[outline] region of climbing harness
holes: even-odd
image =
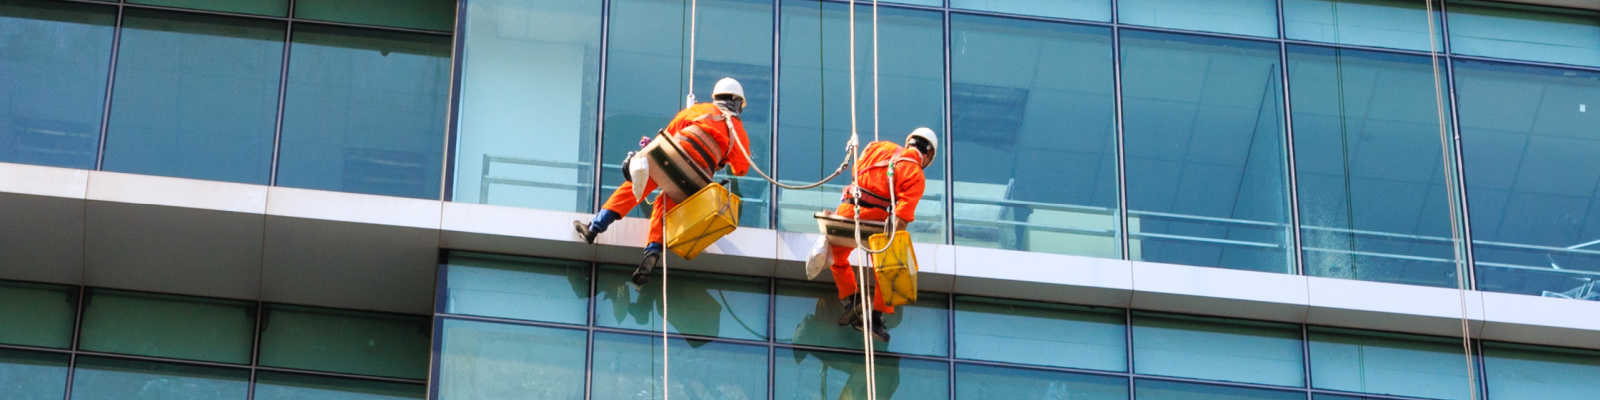
[[[1462,346],[1466,363],[1469,394],[1469,400],[1478,400],[1477,373],[1471,349],[1471,335],[1467,305],[1467,288],[1471,281],[1468,277],[1464,246],[1461,238],[1458,197],[1448,195],[1456,190],[1459,177],[1452,165],[1447,126],[1447,120],[1442,78],[1439,65],[1439,52],[1437,45],[1433,0],[1424,0],[1428,24],[1429,53],[1431,65],[1443,166],[1448,201],[1449,205],[1453,251],[1457,277],[1459,304],[1461,311]]]

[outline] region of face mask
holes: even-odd
[[[725,98],[721,99],[715,99],[714,102],[717,106],[726,110],[735,115],[738,115],[742,113],[742,102],[734,98]]]

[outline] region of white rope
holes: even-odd
[[[1469,400],[1476,400],[1478,395],[1476,371],[1470,345],[1470,330],[1466,296],[1468,281],[1467,269],[1458,219],[1458,205],[1455,196],[1448,196],[1454,189],[1457,178],[1450,162],[1451,156],[1446,123],[1446,113],[1442,79],[1439,66],[1439,54],[1435,32],[1433,0],[1424,0],[1428,24],[1428,37],[1430,44],[1430,57],[1436,104],[1436,112],[1438,123],[1443,165],[1450,215],[1452,241],[1458,280],[1458,294],[1461,311],[1461,323],[1463,352],[1466,363],[1469,393]]]
[[[662,315],[662,340],[663,374],[662,384],[663,392],[663,400],[670,400],[670,368],[668,322],[668,281],[667,252],[665,246],[667,239],[663,237],[663,248],[659,259],[662,267],[661,289]],[[694,106],[695,102],[694,90],[695,70],[696,59],[695,54],[697,38],[697,0],[690,0],[690,16],[688,82],[686,101],[686,108]],[[666,208],[663,206],[662,224],[664,229],[667,222]]]

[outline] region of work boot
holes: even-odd
[[[839,300],[843,305],[844,311],[836,322],[840,326],[845,326],[858,325],[861,319],[862,306],[863,302],[860,294],[849,296]]]
[[[887,343],[890,339],[890,335],[887,331],[882,318],[883,313],[880,311],[872,311],[870,332],[874,339]],[[851,326],[858,331],[862,331],[863,327],[859,320]]]
[[[645,249],[644,256],[640,264],[631,276],[631,282],[636,286],[642,286],[648,283],[654,270],[662,264],[662,259],[664,256],[662,246],[658,243],[650,243]]]
[[[593,244],[595,237],[608,229],[609,225],[623,217],[620,214],[610,210],[603,209],[595,215],[592,221],[586,224],[580,221],[573,221],[573,226],[582,239],[589,244]]]

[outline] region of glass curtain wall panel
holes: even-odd
[[[73,287],[15,282],[0,281],[0,344],[70,349],[73,338],[80,289]]]
[[[1564,9],[1485,1],[1463,1],[1451,0],[1448,4],[1451,51],[1458,54],[1600,67],[1600,12],[1584,10]]]
[[[590,265],[582,262],[453,252],[448,259],[445,290],[441,312],[447,313],[583,325],[587,323],[590,283]]]
[[[1283,7],[1285,38],[1290,39],[1339,44],[1393,48],[1410,50],[1443,52],[1443,22],[1439,2],[1434,0],[1433,34],[1433,46],[1429,44],[1429,24],[1426,2],[1411,0],[1283,0]]]
[[[457,2],[449,0],[296,0],[294,4],[294,18],[304,19],[438,31],[451,32],[455,28]]]
[[[957,296],[955,308],[956,358],[1084,369],[1115,371],[1127,371],[1127,330],[1123,310],[1116,309],[1063,305],[1013,300]]]
[[[1600,184],[1600,165],[1593,160],[1600,152],[1600,109],[1590,114],[1588,105],[1600,105],[1600,73],[1462,60],[1455,63],[1461,137],[1474,248],[1477,288],[1481,290],[1552,297],[1600,300],[1594,277],[1600,270],[1600,202],[1596,191]]]
[[[864,353],[840,353],[784,348],[776,348],[774,354],[774,399],[865,399],[868,388]],[[875,362],[877,398],[886,400],[895,399],[949,399],[949,364],[945,362],[911,359],[879,355]]]
[[[1295,273],[1285,163],[1283,97],[1278,44],[1127,30],[1122,32],[1125,145],[1131,260],[1285,273]]]
[[[1383,333],[1332,328],[1311,327],[1309,331],[1309,351],[1312,387],[1339,391],[1438,399],[1466,400],[1475,398],[1469,389],[1468,367],[1460,339]]]
[[[600,199],[603,203],[623,181],[621,165],[628,151],[638,151],[643,138],[654,138],[685,106],[691,62],[693,67],[696,102],[711,102],[714,83],[727,76],[738,80],[744,89],[747,103],[740,117],[749,138],[750,155],[757,167],[770,171],[773,97],[772,36],[773,2],[754,0],[709,0],[699,2],[697,44],[693,60],[689,60],[689,2],[670,0],[617,0],[611,4],[607,60],[607,77]],[[744,177],[733,177],[724,168],[716,179],[731,178],[735,183],[728,188],[742,199],[740,226],[768,227],[770,197],[767,184],[752,170]],[[648,217],[652,206],[641,202],[629,216]],[[735,150],[726,158],[745,157],[745,153]]]
[[[958,363],[956,367],[956,397],[962,400],[1058,399],[1083,400],[1125,400],[1129,398],[1128,377],[1106,376],[1014,368]]]
[[[302,24],[296,24],[293,34],[276,184],[281,186],[427,199],[439,199],[447,122],[451,37]]]
[[[845,160],[845,146],[851,137],[849,23],[849,4],[800,0],[782,0],[779,133],[778,178],[791,184],[812,183],[828,176]],[[856,131],[862,148],[875,139],[903,145],[905,137],[917,127],[929,127],[948,144],[949,137],[944,132],[944,77],[943,16],[937,12],[879,7],[877,122],[874,121],[872,31],[871,4],[856,5]],[[837,209],[843,188],[853,181],[848,169],[831,182],[810,190],[780,190],[778,228],[785,231],[817,232],[814,212]],[[915,242],[945,243],[944,213],[945,205],[944,167],[948,145],[943,143],[938,155],[924,171],[926,188],[915,214],[915,221],[906,228]]]
[[[124,12],[103,168],[108,171],[267,185],[272,161],[285,33],[285,22],[129,9]]]
[[[256,304],[243,301],[215,299],[92,289],[86,296],[79,345],[80,350],[237,364],[251,364],[256,326]]]
[[[763,399],[768,394],[768,349],[764,347],[688,339],[671,339],[668,349],[672,370],[667,388],[675,398],[708,399]],[[594,334],[594,345],[591,397],[595,399],[664,399],[661,381],[663,368],[660,336],[602,333]]]
[[[602,0],[477,0],[467,3],[465,22],[459,33],[464,36],[458,119],[452,201],[580,212],[591,211],[594,193],[594,157],[600,68]]]
[[[1485,343],[1483,347],[1484,370],[1488,391],[1488,399],[1501,400],[1570,399],[1590,398],[1600,391],[1600,382],[1593,378],[1600,375],[1600,353],[1592,350],[1581,350],[1494,343]]]
[[[0,162],[20,163],[83,169],[95,169],[117,8],[112,7],[41,1],[14,1],[0,5]]]
[[[1265,37],[1278,37],[1277,5],[1275,0],[1212,0],[1204,1],[1182,0],[1118,0],[1118,22],[1126,24]]]
[[[1297,325],[1140,312],[1133,312],[1133,349],[1135,372],[1144,374],[1294,387],[1304,387],[1302,343],[1300,330]]]
[[[953,14],[951,24],[951,91],[952,129],[947,152],[953,160],[954,242],[959,245],[1116,258],[1120,256],[1113,68],[1110,29],[1098,27]]]
[[[250,373],[248,369],[222,368],[81,356],[77,360],[72,386],[72,400],[115,400],[138,399],[183,400],[244,400],[248,397]]]
[[[423,399],[426,394],[426,386],[417,384],[407,384],[314,376],[261,371],[256,378],[253,398],[263,400],[380,400]]]
[[[1436,82],[1430,57],[1293,45],[1288,47],[1300,219],[1305,275],[1454,288],[1459,280],[1455,254],[1456,236],[1452,235],[1451,196],[1455,182],[1446,180],[1446,173],[1453,174],[1454,163],[1445,161],[1454,148],[1450,132],[1446,76]]]
[[[1107,22],[1111,20],[1112,9],[1109,0],[1066,0],[1044,1],[1016,0],[950,0],[950,7],[955,8],[1025,15]]]
[[[0,398],[13,399],[62,399],[65,394],[70,356],[65,354],[0,350]]]
[[[439,359],[438,400],[512,399],[519,398],[560,400],[585,400],[585,385],[587,350],[587,332],[574,330],[441,319]]]
[[[1172,382],[1148,379],[1135,379],[1135,400],[1302,400],[1306,398],[1306,393],[1299,391],[1281,391],[1251,388],[1220,386],[1191,383]]]
[[[127,0],[128,3],[180,8],[230,13],[251,14],[279,17],[288,16],[290,0]]]
[[[767,322],[769,318],[769,281],[765,279],[727,275],[670,271],[668,292],[670,308],[668,325],[672,333],[767,341]],[[644,287],[634,287],[628,281],[633,268],[603,267],[597,271],[597,296],[595,306],[595,325],[599,326],[661,332],[661,278],[653,279]]]
[[[858,350],[863,349],[862,333],[847,326],[839,326],[835,323],[845,310],[838,299],[836,287],[831,283],[815,283],[779,280],[776,287],[774,332],[776,342],[804,346],[817,346]],[[875,348],[881,352],[935,356],[948,355],[948,321],[949,311],[947,294],[920,292],[917,303],[896,308],[896,313],[884,315],[884,324],[894,339],[888,343],[876,342]]]
[[[268,304],[263,318],[258,365],[306,370],[412,379],[427,379],[432,325],[427,317],[373,313],[273,304]]]

